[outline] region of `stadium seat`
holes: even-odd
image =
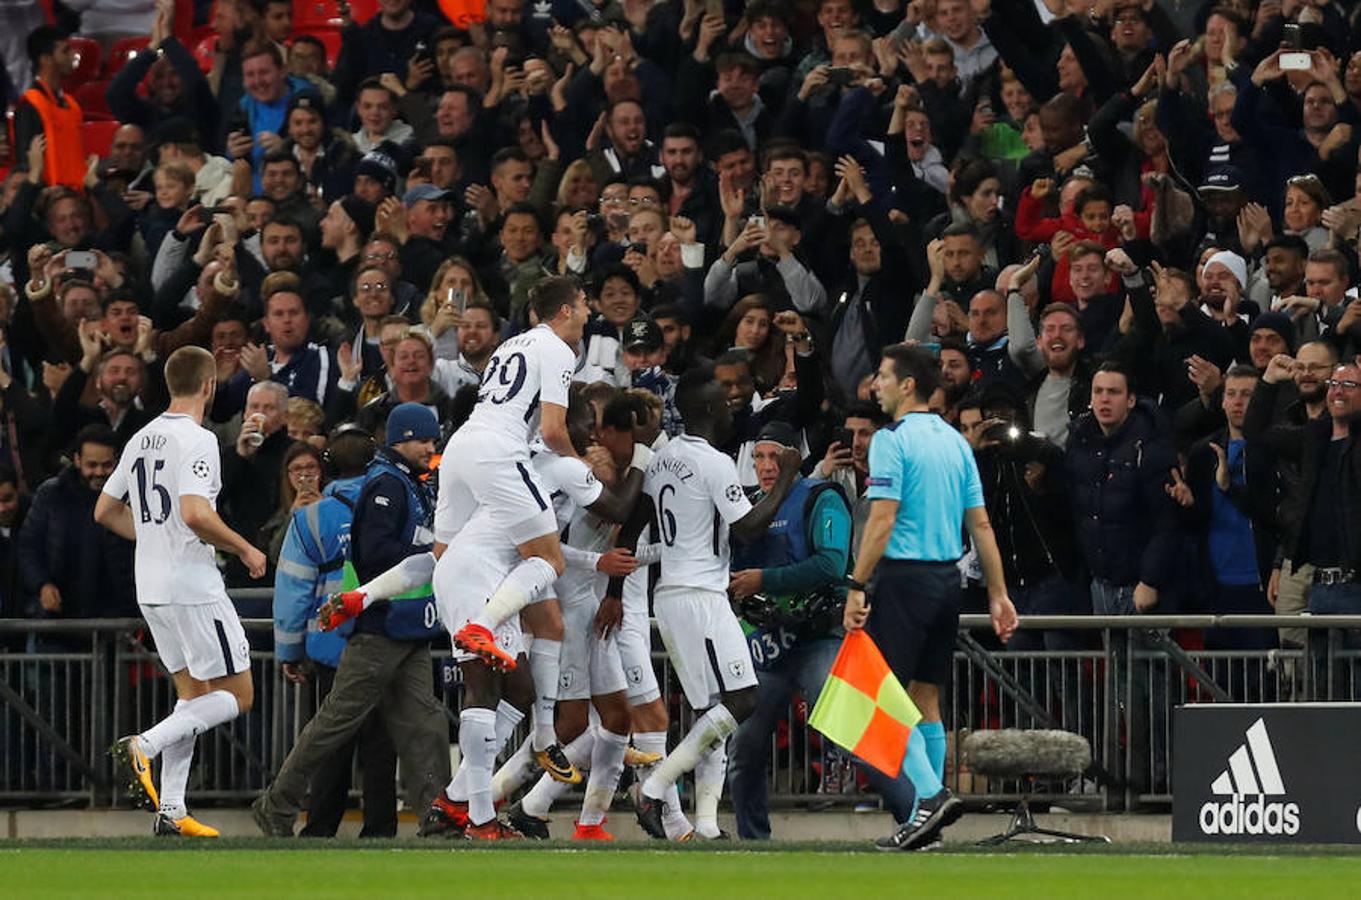
[[[87,121],[108,118],[113,118],[107,103],[106,93],[109,82],[105,79],[86,83],[81,85],[72,92],[76,101],[80,106],[84,117]]]
[[[142,36],[119,39],[111,49],[110,54],[105,66],[105,78],[112,78],[134,56],[149,45],[150,41],[149,37]]]
[[[197,42],[192,48],[192,53],[198,63],[201,70],[206,74],[211,71],[215,60],[216,34],[210,34]]]
[[[102,57],[101,48],[98,42],[88,38],[74,36],[69,39],[70,45],[77,55],[76,68],[65,84],[69,88],[97,79],[101,73]]]
[[[310,26],[302,29],[295,29],[295,36],[307,35],[318,38],[325,46],[327,65],[331,68],[335,67],[342,44],[341,33],[338,28],[327,26]]]
[[[102,158],[106,156],[110,150],[113,134],[121,126],[118,121],[110,119],[84,122],[82,127],[84,148],[86,154],[95,154]]]
[[[295,33],[304,33],[317,26],[326,26],[339,27],[341,22],[338,0],[294,0],[294,13],[293,24]],[[375,15],[378,7],[377,0],[350,0],[351,17],[357,24],[364,24]]]

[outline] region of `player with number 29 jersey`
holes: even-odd
[[[117,466],[102,491],[117,500],[127,497],[136,533],[135,576],[140,605],[204,605],[226,598],[225,586],[215,560],[215,550],[196,535],[185,522],[180,512],[181,495],[200,495],[214,505],[221,488],[220,450],[215,435],[186,415],[165,413],[143,427],[128,441]]]
[[[528,459],[528,443],[538,429],[538,414],[540,401],[568,406],[568,391],[575,366],[575,355],[572,349],[544,323],[502,343],[492,355],[484,371],[478,394],[478,401],[463,430],[499,440],[511,439]]]

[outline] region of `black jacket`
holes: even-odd
[[[1062,449],[1036,435],[1028,435],[1021,440],[979,450],[976,457],[988,515],[993,527],[1008,584],[1026,588],[1056,574],[1071,582],[1083,566],[1074,530],[1065,477],[1065,457]],[[1026,465],[1031,462],[1039,463],[1045,470],[1036,487],[1032,487],[1026,479]]]
[[[99,494],[85,486],[76,469],[68,468],[39,486],[19,534],[18,561],[30,616],[78,618],[137,616],[133,563],[134,545],[94,522],[93,511]],[[42,611],[38,599],[43,584],[54,583],[62,595],[62,610],[54,616]]]
[[[1166,426],[1156,408],[1147,401],[1139,401],[1119,430],[1105,436],[1091,413],[1077,421],[1066,447],[1066,469],[1074,524],[1084,559],[1093,577],[1120,587],[1142,582],[1160,590],[1173,578],[1178,539],[1176,506],[1164,489],[1175,461]]]
[[[1250,402],[1243,424],[1243,430],[1250,443],[1263,446],[1272,454],[1281,483],[1277,509],[1278,547],[1274,558],[1277,565],[1287,558],[1284,545],[1299,529],[1303,512],[1303,484],[1297,449],[1298,434],[1310,421],[1306,405],[1300,398],[1293,382],[1273,384],[1260,380]]]

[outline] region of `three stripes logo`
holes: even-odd
[[[1260,717],[1245,733],[1246,741],[1229,756],[1227,768],[1210,784],[1213,795],[1229,799],[1208,801],[1200,808],[1199,821],[1202,832],[1208,835],[1296,835],[1300,826],[1300,813],[1298,804],[1291,802],[1268,802],[1267,797],[1284,797],[1286,790],[1264,721]]]

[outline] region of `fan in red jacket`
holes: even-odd
[[[1114,207],[1109,191],[1100,184],[1092,183],[1077,194],[1069,209],[1062,209],[1059,217],[1044,217],[1044,201],[1054,189],[1054,180],[1038,179],[1020,193],[1015,220],[1015,232],[1023,241],[1048,242],[1061,232],[1071,235],[1073,239],[1068,246],[1083,241],[1095,241],[1108,250],[1121,245],[1120,229],[1112,220]],[[1055,265],[1050,290],[1052,301],[1072,303],[1076,300],[1069,281],[1069,259],[1066,252],[1055,253]],[[1136,236],[1147,237],[1150,217],[1147,213],[1134,213]],[[1112,272],[1105,293],[1113,293],[1118,290],[1118,277]]]

